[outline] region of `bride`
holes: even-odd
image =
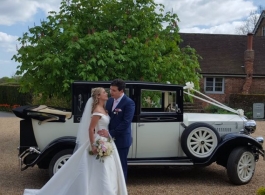
[[[25,189],[23,195],[102,195],[127,195],[127,190],[123,173],[117,150],[114,142],[111,142],[113,149],[112,155],[103,157],[105,162],[102,162],[98,159],[96,159],[97,151],[95,144],[95,142],[98,138],[102,138],[97,133],[98,130],[104,129],[108,129],[110,118],[105,109],[105,103],[108,98],[108,95],[104,88],[94,88],[92,91],[92,97],[88,100],[79,126],[77,135],[76,148],[73,154],[62,168],[57,172],[54,175],[41,189]],[[105,137],[108,135],[100,135]],[[91,151],[94,155],[90,155]]]

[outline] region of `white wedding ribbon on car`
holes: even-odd
[[[187,81],[186,86],[183,87],[183,89],[187,89],[189,91],[187,92],[184,91],[184,93],[189,95],[195,98],[199,99],[203,101],[211,104],[226,110],[237,114],[240,116],[245,117],[244,115],[244,111],[245,110],[241,109],[236,110],[221,103],[200,92],[194,89],[194,83],[192,82],[188,82]],[[194,91],[203,96],[210,100],[207,100],[190,93],[190,91]]]

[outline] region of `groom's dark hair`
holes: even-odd
[[[111,82],[111,86],[116,86],[120,92],[122,89],[124,93],[125,91],[126,85],[124,81],[121,79],[116,79]]]

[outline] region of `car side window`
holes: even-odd
[[[108,97],[111,97],[110,92],[110,88],[104,88],[107,93],[108,93]],[[130,88],[126,88],[125,91],[125,95],[130,96],[129,89]]]
[[[175,110],[176,104],[176,92],[174,91],[164,91],[158,90],[142,89],[141,92],[141,112],[176,112],[176,108]]]

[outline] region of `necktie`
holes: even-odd
[[[112,111],[115,109],[119,101],[118,100],[114,100],[113,107],[112,106]]]

